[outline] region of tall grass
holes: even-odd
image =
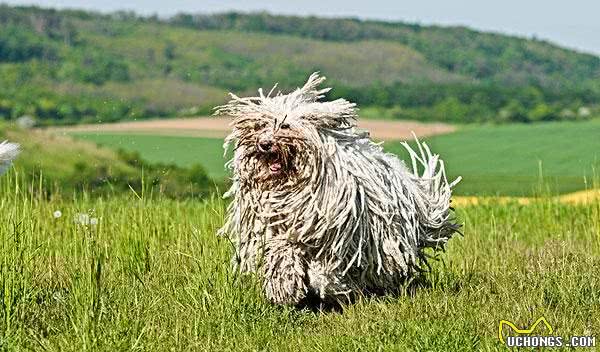
[[[452,239],[446,254],[433,264],[427,283],[396,297],[364,298],[338,312],[316,312],[271,306],[265,301],[255,280],[236,276],[230,266],[231,245],[227,239],[215,236],[215,231],[223,222],[225,204],[218,198],[202,201],[176,201],[149,196],[143,193],[92,199],[84,194],[69,198],[46,199],[32,189],[40,185],[22,185],[14,173],[0,179],[0,347],[4,350],[96,351],[133,350],[388,350],[496,350],[501,347],[496,336],[500,318],[510,320],[520,326],[527,326],[543,314],[559,335],[598,333],[600,327],[600,203],[570,207],[551,200],[526,205],[493,203],[457,210],[464,224],[465,236]],[[99,220],[96,225],[77,223],[84,213]],[[57,210],[62,214],[57,218],[53,215]]]

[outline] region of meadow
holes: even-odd
[[[275,16],[264,13],[197,15],[181,14],[168,18],[123,12],[109,14],[0,5],[0,138],[21,144],[22,152],[10,171],[0,178],[0,351],[334,351],[359,350],[495,351],[504,348],[498,337],[499,321],[508,320],[525,329],[543,315],[557,336],[598,335],[600,324],[600,199],[569,205],[553,195],[600,186],[599,57],[562,48],[546,41],[479,32],[467,28],[312,17]],[[363,117],[388,121],[413,120],[458,124],[455,132],[426,138],[429,144],[446,162],[449,178],[464,177],[454,194],[478,197],[456,197],[454,203],[464,236],[456,236],[422,276],[402,287],[399,294],[382,297],[363,296],[337,310],[274,306],[265,300],[256,277],[238,275],[231,266],[232,242],[215,234],[223,223],[227,201],[220,197],[228,183],[221,138],[126,132],[72,132],[72,137],[17,127],[14,121],[34,121],[38,127],[208,114],[226,99],[228,90],[243,96],[278,82],[284,91],[300,85],[314,70],[330,77],[328,99],[343,97],[359,104]],[[390,152],[406,157],[398,140],[383,145]],[[478,196],[533,196],[524,201],[511,197]],[[383,127],[395,134],[390,122]]]
[[[547,199],[527,205],[490,203],[456,209],[463,224],[464,237],[456,236],[419,284],[406,285],[403,295],[384,297],[364,297],[336,312],[272,306],[261,295],[260,286],[252,277],[239,277],[230,267],[231,243],[225,238],[217,237],[214,232],[223,223],[224,203],[219,197],[206,200],[170,200],[140,192],[105,198],[92,198],[84,193],[73,197],[44,198],[19,181],[19,174],[13,171],[0,180],[0,350],[87,351],[144,350],[237,350],[325,351],[362,350],[494,351],[502,348],[497,338],[499,319],[510,320],[518,326],[527,326],[543,315],[559,336],[595,334],[600,330],[600,244],[600,202],[583,205],[566,205]]]
[[[456,193],[462,195],[497,195],[528,196],[540,193],[566,193],[589,188],[600,167],[600,119],[582,122],[565,122],[530,124],[494,125],[471,125],[463,126],[453,133],[426,138],[433,151],[441,154],[446,163],[449,177],[462,176],[464,180],[457,188]],[[142,156],[150,161],[172,163],[182,166],[188,166],[199,161],[212,177],[221,178],[226,176],[222,146],[222,139],[200,138],[177,136],[161,136],[121,133],[86,133],[73,134],[78,138],[92,141],[104,146],[138,151]],[[383,144],[387,150],[405,157],[403,147],[397,142],[390,141]]]

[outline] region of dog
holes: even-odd
[[[0,175],[4,173],[8,168],[19,153],[19,144],[10,143],[5,141],[0,144]]]
[[[441,249],[459,228],[450,206],[452,189],[459,179],[449,184],[446,178],[443,161],[417,140],[417,152],[406,143],[402,143],[411,156],[411,169],[394,155],[384,152],[380,144],[372,142],[367,133],[355,129],[356,105],[344,99],[322,101],[329,88],[318,88],[325,78],[314,72],[304,86],[287,94],[273,93],[277,85],[266,95],[259,89],[259,96],[242,98],[230,93],[231,101],[216,108],[215,114],[232,117],[232,132],[224,141],[225,152],[233,145],[234,156],[226,165],[232,172],[232,186],[223,196],[232,198],[223,227],[218,234],[230,238],[235,247],[234,264],[241,273],[257,273],[262,280],[265,295],[273,304],[298,305],[312,295],[324,302],[350,298],[358,293],[397,291],[406,282],[426,269],[428,259]]]

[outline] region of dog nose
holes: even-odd
[[[263,141],[259,142],[259,149],[264,152],[268,152],[271,151],[273,144],[273,142],[266,140],[268,141]]]

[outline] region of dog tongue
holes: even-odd
[[[272,162],[269,167],[271,172],[276,172],[280,171],[281,167],[281,163],[277,162]]]

